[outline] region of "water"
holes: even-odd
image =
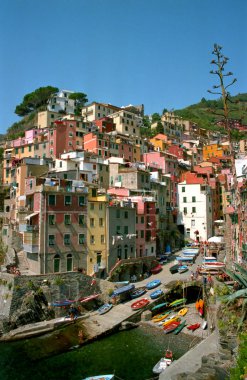
[[[11,343],[2,343],[0,346],[0,380],[7,380],[80,380],[88,376],[111,373],[115,372],[118,377],[125,380],[141,380],[154,378],[155,376],[152,371],[153,366],[157,363],[168,347],[173,350],[175,360],[181,356],[193,345],[198,343],[201,340],[182,333],[176,336],[172,334],[166,335],[161,330],[148,325],[127,331],[123,331],[74,350],[70,350],[64,353],[43,359],[33,360],[33,352],[29,340]]]

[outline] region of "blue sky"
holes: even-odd
[[[146,114],[157,112],[161,113],[163,109],[179,109],[197,102],[203,97],[212,98],[207,92],[216,82],[216,78],[210,74],[213,44],[217,43],[223,46],[223,53],[230,58],[227,68],[233,72],[238,81],[230,90],[233,95],[246,92],[247,63],[247,1],[241,0],[76,0],[0,0],[0,111],[0,133],[4,133],[11,124],[21,119],[14,113],[16,105],[22,102],[23,96],[39,87],[50,85],[64,89],[87,93],[89,102],[95,101],[110,103],[118,106],[144,104]]]

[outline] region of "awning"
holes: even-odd
[[[39,212],[35,212],[25,217],[25,220],[30,220],[30,218],[32,218],[34,216],[39,214]]]

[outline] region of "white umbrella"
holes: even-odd
[[[223,243],[223,237],[221,236],[213,236],[212,238],[211,236],[208,240],[208,242],[219,243]]]
[[[214,223],[224,223],[224,220],[215,220]]]

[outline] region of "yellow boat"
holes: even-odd
[[[159,314],[153,317],[152,320],[154,323],[159,322],[165,319],[170,314],[170,310],[169,312],[167,312],[163,314]]]
[[[180,318],[177,316],[174,317],[166,321],[161,325],[166,326],[173,322],[178,321],[180,321]]]
[[[178,316],[183,316],[188,312],[188,308],[184,308],[182,309],[178,312]]]

